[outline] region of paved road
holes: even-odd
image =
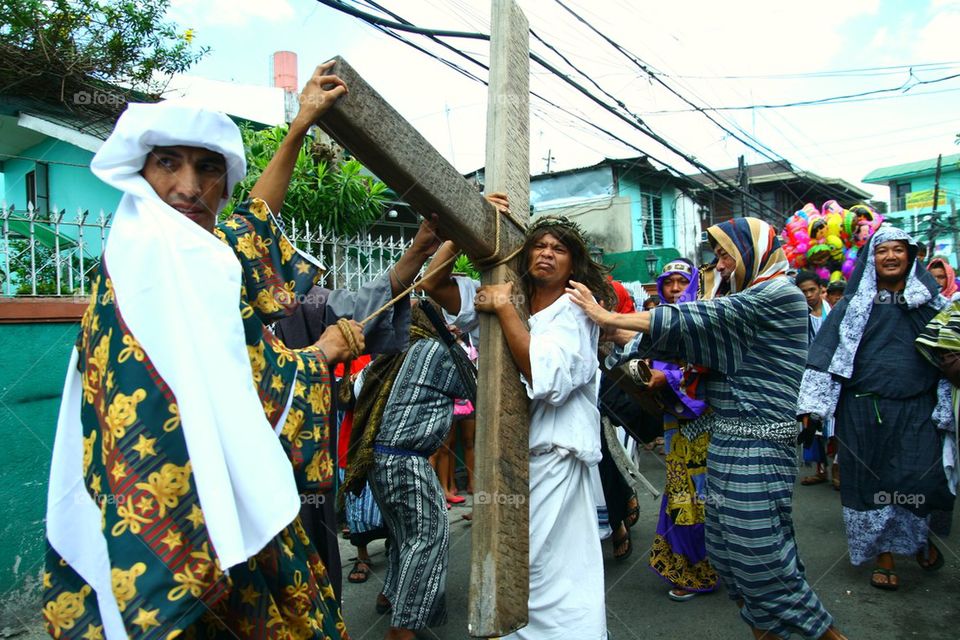
[[[809,487],[796,486],[794,505],[795,523],[801,557],[806,565],[808,578],[839,626],[850,639],[899,639],[958,640],[960,631],[960,518],[954,517],[955,536],[938,544],[946,556],[946,567],[934,574],[923,572],[912,558],[899,558],[897,567],[902,587],[896,592],[885,592],[869,586],[869,567],[852,567],[848,560],[838,492],[826,484]],[[656,522],[658,501],[649,496],[641,501],[641,518],[633,530],[634,552],[626,562],[614,561],[610,541],[603,544],[606,577],[608,626],[614,640],[691,640],[750,639],[750,632],[740,619],[734,604],[721,592],[678,604],[667,599],[665,583],[646,566],[647,556]],[[449,619],[446,625],[422,633],[422,637],[438,640],[465,640],[471,528],[462,518],[467,509],[455,506],[451,513],[451,551],[447,593]],[[388,627],[388,617],[376,615],[373,605],[383,577],[384,561],[382,542],[371,544],[375,571],[366,584],[344,584],[344,617],[353,640],[380,640]],[[643,453],[639,467],[656,486],[664,481],[662,458],[650,453]],[[346,575],[352,565],[353,548],[344,541],[341,546]]]
[[[883,592],[868,585],[869,569],[852,567],[848,561],[838,494],[827,484],[810,487],[796,486],[794,505],[795,523],[801,556],[806,565],[808,578],[849,639],[912,640],[957,640],[960,636],[960,516],[955,515],[954,526],[957,536],[938,542],[946,557],[946,567],[937,573],[924,573],[912,559],[900,558],[897,565],[902,587],[896,592]],[[633,530],[634,552],[626,562],[614,561],[609,540],[603,546],[606,577],[608,626],[614,640],[749,640],[750,632],[740,620],[735,607],[722,592],[678,604],[667,599],[665,583],[647,568],[646,561],[656,522],[658,501],[649,496],[641,499],[641,518]],[[449,619],[445,626],[422,632],[421,637],[436,640],[465,640],[471,527],[462,517],[469,508],[455,507],[451,512],[451,550],[447,592]],[[384,562],[382,541],[370,546],[374,561],[373,574],[366,584],[344,584],[344,617],[353,640],[380,640],[388,627],[389,618],[375,614],[374,603],[382,581]],[[643,453],[639,468],[658,487],[664,480],[662,458],[650,453]],[[3,629],[0,635],[15,634],[21,640],[47,638],[36,621],[24,629]],[[353,547],[341,540],[345,576],[352,565]]]

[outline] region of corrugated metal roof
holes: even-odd
[[[900,177],[915,176],[936,173],[937,157],[925,160],[880,168],[876,169],[863,178],[862,183],[881,184]],[[948,168],[952,163],[954,170],[960,162],[960,153],[942,157],[942,170]]]

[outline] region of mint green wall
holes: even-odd
[[[618,195],[629,197],[631,201],[632,247],[634,251],[648,248],[643,243],[642,206],[640,197],[642,193],[660,196],[662,205],[663,233],[663,244],[656,247],[676,247],[676,231],[675,224],[676,218],[674,209],[675,203],[675,189],[671,186],[664,186],[644,182],[629,173],[624,173],[619,176]]]
[[[99,215],[100,208],[111,214],[119,202],[122,193],[103,183],[90,172],[89,165],[94,153],[61,141],[50,138],[45,141],[20,153],[24,157],[48,162],[49,206],[67,210],[66,220],[74,220],[78,209],[89,210],[93,216]],[[26,196],[25,175],[35,169],[35,162],[31,160],[10,159],[3,163],[4,182],[3,197],[9,207],[12,203],[19,209],[26,209]]]
[[[45,508],[51,450],[62,389],[70,352],[79,330],[79,323],[39,323],[35,324],[0,324],[0,438],[4,443],[0,460],[4,481],[0,486],[0,503],[4,515],[0,524],[0,593],[9,594],[3,599],[22,598],[28,608],[38,592],[37,578],[43,568]],[[3,608],[8,613],[13,603],[2,602]]]
[[[947,164],[942,167],[940,183],[940,199],[946,203],[938,208],[940,215],[939,222],[941,229],[936,238],[934,254],[946,257],[956,267],[960,258],[960,246],[958,246],[958,233],[952,228],[957,224],[951,217],[951,201],[960,209],[960,171],[955,164]],[[896,185],[909,183],[911,192],[933,191],[936,182],[934,172],[927,175],[903,177],[887,183],[891,191],[891,213],[887,215],[888,221],[912,234],[922,242],[929,242],[929,217],[934,208],[928,206],[909,210],[892,210],[896,205]]]

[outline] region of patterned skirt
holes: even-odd
[[[651,569],[675,587],[694,592],[710,592],[717,588],[718,576],[707,558],[704,525],[704,505],[706,497],[706,459],[710,433],[702,433],[691,441],[681,434],[676,420],[665,419],[664,434],[667,475],[666,486],[662,500],[656,534],[651,550],[649,564]]]

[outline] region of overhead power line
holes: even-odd
[[[680,79],[723,80],[751,80],[755,79],[776,80],[789,80],[809,78],[858,77],[869,77],[887,75],[895,75],[903,71],[912,69],[939,70],[954,68],[960,65],[960,61],[953,61],[949,62],[929,63],[921,63],[861,68],[775,74],[719,75],[662,74]],[[653,71],[658,74],[663,72]]]
[[[762,209],[771,212],[778,223],[783,214],[750,192],[742,190],[738,184],[729,181],[694,157],[679,149],[673,144],[658,134],[639,118],[633,120],[601,100],[588,90],[538,55],[531,51],[530,58],[592,101],[616,117],[660,144],[712,179],[715,184],[740,193]],[[465,33],[446,30],[435,30],[416,27],[407,21],[396,22],[349,7],[339,0],[316,0],[329,7],[338,10],[349,8],[348,14],[374,25],[415,33],[433,38],[442,37],[461,37]],[[689,187],[696,189],[703,189],[704,185],[644,150],[588,120],[561,107],[537,94],[532,94],[551,105],[577,118],[665,167]],[[470,33],[469,38],[486,40],[490,37],[484,34]],[[458,54],[472,60],[486,69],[488,67],[456,49]],[[447,48],[451,48],[450,44],[443,43]],[[721,194],[720,198],[731,199]],[[681,189],[689,194],[688,189]]]
[[[745,146],[763,156],[800,180],[804,178],[790,162],[735,124],[733,126],[739,133],[735,132],[717,120],[709,111],[709,107],[701,107],[664,81],[661,73],[654,73],[649,65],[600,30],[560,0],[554,1],[579,22],[584,25],[657,83],[688,105],[695,111],[700,113],[713,124]],[[794,192],[786,182],[781,182],[787,191],[798,201],[805,200],[807,193],[800,195]],[[844,195],[842,191],[827,185],[825,191],[838,198]],[[783,212],[779,212],[778,216],[783,216]]]

